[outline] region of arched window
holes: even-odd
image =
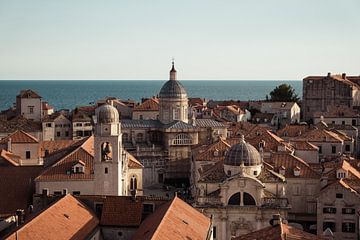
[[[173,114],[173,119],[176,120],[180,120],[180,108],[178,107],[172,110],[174,111]]]
[[[228,202],[228,205],[240,205],[240,192],[233,194],[230,198]]]
[[[192,144],[192,138],[187,134],[181,133],[183,134],[178,134],[175,138],[174,140],[173,138],[173,145],[187,145]]]
[[[135,175],[133,175],[130,180],[130,190],[136,190],[137,188],[137,179]]]
[[[255,199],[248,193],[244,192],[243,197],[244,198],[243,200],[244,202],[243,201],[244,206],[249,205],[256,205]]]
[[[142,142],[144,138],[144,137],[143,133],[138,133],[136,136],[136,142]]]
[[[107,161],[112,160],[112,147],[110,143],[109,142],[105,142],[101,144],[101,160],[103,161]]]
[[[128,133],[123,133],[122,136],[122,141],[124,142],[128,142],[129,141],[129,137]]]

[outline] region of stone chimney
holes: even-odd
[[[7,151],[10,152],[12,151],[11,145],[12,147],[12,141],[11,137],[9,137],[7,143]]]
[[[342,79],[346,79],[346,73],[342,73]]]

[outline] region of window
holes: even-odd
[[[244,192],[243,196],[244,200],[243,198],[243,203],[245,206],[250,205],[256,205],[255,199],[248,193]]]
[[[177,108],[173,110],[174,112],[173,119],[176,120],[180,120],[180,108]]]
[[[335,154],[336,152],[336,146],[332,146],[331,150],[332,148],[332,154]]]
[[[65,131],[65,136],[68,137],[69,135],[69,131]]]
[[[130,180],[130,190],[136,190],[137,188],[137,179],[135,175],[133,175]]]
[[[318,150],[319,154],[322,154],[322,146],[318,146]]]
[[[143,115],[139,115],[139,119],[142,120],[143,120]]]
[[[80,191],[73,191],[73,195],[80,195]]]
[[[342,199],[343,198],[343,194],[341,193],[336,193],[336,198]]]
[[[105,174],[108,174],[108,168],[106,166],[105,170]]]
[[[81,137],[83,136],[83,131],[76,131],[76,136]]]
[[[28,106],[29,113],[32,114],[34,113],[34,106]]]
[[[240,205],[240,192],[236,193],[230,197],[229,202],[228,200],[228,205]]]
[[[95,203],[95,211],[97,216],[100,217],[102,215],[103,203]]]
[[[324,222],[323,225],[323,231],[324,231],[328,228],[333,232],[335,232],[336,228],[334,227],[336,227],[335,222]]]
[[[57,137],[60,137],[61,135],[61,133],[59,131],[56,133]]]
[[[355,209],[353,208],[342,208],[342,214],[355,214]]]
[[[324,207],[323,209],[323,213],[335,214],[336,212],[336,208],[332,207]]]
[[[31,157],[31,152],[30,151],[26,151],[26,159],[30,159]]]
[[[335,121],[332,121],[332,124],[335,124]]]
[[[54,195],[62,195],[62,191],[54,191]]]
[[[345,125],[345,121],[342,121],[342,125]]]
[[[76,125],[74,126],[78,127],[82,127],[82,123],[76,123]]]
[[[175,138],[174,140],[173,138],[173,145],[187,145],[192,144],[192,140],[190,136],[187,134],[181,133],[183,134],[178,134]]]
[[[255,177],[257,175],[257,171],[254,171],[253,174]]]
[[[142,142],[144,137],[143,133],[138,133],[136,136],[136,142]]]
[[[91,126],[91,123],[85,123],[84,126]]]
[[[348,144],[346,145],[345,146],[345,150],[346,152],[350,152],[350,145]]]
[[[46,127],[52,127],[52,124],[50,123],[46,123]]]
[[[349,222],[343,222],[342,225],[342,232],[346,232],[353,233],[355,232],[355,223]]]
[[[356,119],[352,119],[352,125],[355,126],[356,126]]]
[[[213,237],[215,240],[216,236],[216,226],[213,226]]]
[[[338,172],[337,175],[338,180],[339,179],[344,178],[346,177],[346,173],[344,172]]]

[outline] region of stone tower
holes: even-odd
[[[185,89],[179,81],[177,81],[177,73],[174,66],[174,62],[172,62],[172,68],[170,71],[170,79],[165,83],[161,89],[159,94],[160,106],[160,120],[163,124],[167,124],[176,121],[182,121],[188,123],[188,101],[187,94]]]
[[[94,171],[95,175],[94,186],[94,194],[99,195],[115,195],[117,196],[126,195],[126,167],[127,165],[125,157],[123,156],[121,130],[121,125],[119,121],[119,114],[116,108],[108,104],[104,104],[96,110],[97,121],[95,125],[94,144]]]

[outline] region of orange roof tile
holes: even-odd
[[[231,145],[221,138],[219,138],[216,142],[205,147],[204,146],[204,151],[195,154],[194,159],[196,161],[216,161],[223,160],[225,155],[225,153],[229,148],[230,150]]]
[[[311,142],[337,142],[335,143],[341,142],[343,141],[341,137],[337,136],[339,135],[335,133],[324,129],[314,129],[305,133],[301,136],[301,139]]]
[[[257,231],[252,232],[232,239],[235,240],[291,240],[295,239],[310,240],[321,240],[322,238],[316,235],[309,233],[306,232],[283,223],[280,223],[280,224],[273,226],[266,227]]]
[[[272,155],[270,164],[274,166],[275,171],[279,172],[279,168],[285,167],[285,177],[288,178],[317,178],[315,179],[320,178],[320,174],[314,171],[305,161],[300,158],[288,153],[282,153],[278,152],[273,154]],[[299,168],[300,170],[300,176],[296,177],[295,175],[294,177],[294,168]]]
[[[41,98],[41,96],[39,95],[34,91],[30,89],[25,89],[27,90],[21,90],[19,95],[17,95],[17,98]]]
[[[159,100],[156,98],[152,98],[148,99],[142,103],[134,107],[133,111],[159,111]]]
[[[0,151],[0,159],[1,161],[1,159],[6,161],[6,163],[11,164],[13,166],[19,166],[20,158],[21,157],[14,154],[3,149],[1,150]],[[0,163],[0,165],[2,165],[1,162]]]
[[[173,200],[165,204],[148,217],[144,221],[134,235],[132,239],[144,239],[142,240],[151,239],[173,240],[194,239],[206,239],[211,226],[211,222],[209,218],[204,215],[177,197],[176,196]]]
[[[53,239],[86,239],[95,229],[98,225],[99,221],[92,211],[90,210],[83,204],[71,195],[67,195],[62,198],[46,209],[17,229],[5,239],[11,240],[22,239],[32,240]]]
[[[139,169],[143,168],[144,166],[131,154],[125,150],[124,150],[128,155],[129,162],[128,163],[128,167],[134,169],[138,168]]]
[[[42,141],[40,144],[41,156],[44,156],[46,151],[49,153],[47,154],[51,154],[55,152],[60,151],[63,149],[67,148],[72,145],[78,142],[80,140],[57,140],[53,141]]]
[[[136,200],[132,200],[130,197],[106,196],[103,207],[101,216],[100,225],[112,226],[133,227],[137,227],[141,224],[142,218],[142,210],[143,208],[142,201]]]
[[[315,145],[310,143],[307,141],[292,141],[291,144],[295,149],[295,150],[310,151],[318,151],[319,148]]]
[[[15,131],[15,132],[0,140],[0,143],[7,143],[11,138],[11,142],[14,143],[37,143],[39,142],[36,138],[29,134],[21,130],[20,130]]]
[[[286,125],[285,127],[277,131],[277,135],[281,137],[298,137],[305,132],[309,130],[309,127],[306,125]]]

